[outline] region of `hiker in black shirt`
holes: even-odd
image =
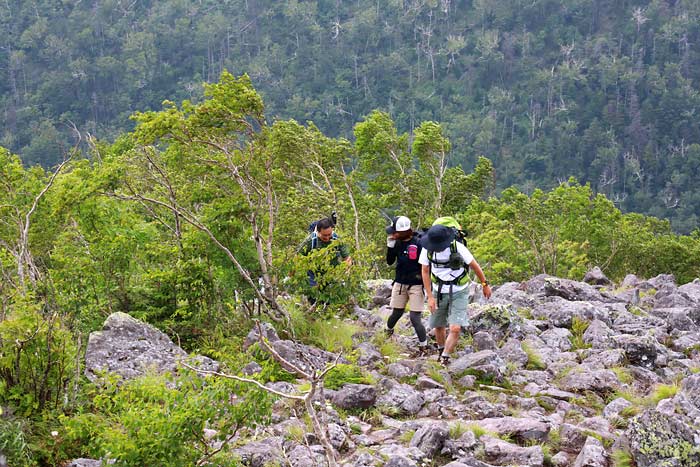
[[[390,305],[392,313],[388,319],[386,333],[389,336],[393,335],[395,325],[404,313],[407,303],[409,306],[411,322],[418,338],[418,353],[424,353],[427,349],[427,338],[426,331],[421,319],[425,299],[421,274],[421,266],[418,262],[421,248],[417,237],[411,229],[410,219],[404,216],[394,217],[391,225],[386,229],[387,235],[387,264],[391,265],[396,261],[396,270]]]

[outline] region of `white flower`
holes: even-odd
[[[50,433],[52,437],[57,437],[58,435],[58,431],[54,431],[56,430],[52,431],[50,432],[52,433]]]

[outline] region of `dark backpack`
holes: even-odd
[[[461,229],[461,226],[455,218],[450,216],[444,216],[435,220],[433,225],[443,225],[452,229],[456,235],[450,246],[450,256],[448,260],[444,261],[434,260],[432,251],[428,251],[428,258],[431,264],[442,267],[448,267],[454,270],[463,269],[463,273],[448,284],[463,285],[470,281],[469,274],[469,266],[464,262],[463,258],[457,249],[457,242],[462,243],[465,247],[467,244],[467,234],[465,230]],[[438,283],[442,282],[431,271],[431,278],[433,282]]]

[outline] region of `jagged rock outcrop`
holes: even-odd
[[[217,362],[202,356],[189,358],[186,352],[172,342],[169,337],[149,324],[140,321],[123,312],[112,313],[106,320],[101,331],[90,333],[85,356],[85,375],[94,382],[103,373],[114,373],[125,379],[129,379],[144,375],[148,370],[160,373],[177,371],[183,361],[188,361],[190,365],[206,370],[216,371],[219,367]]]

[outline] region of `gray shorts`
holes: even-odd
[[[467,287],[457,292],[453,292],[450,307],[450,302],[449,293],[441,293],[438,301],[438,295],[434,290],[433,292],[436,302],[440,302],[436,310],[431,314],[429,323],[431,328],[435,328],[448,327],[448,325],[468,326],[469,322],[468,312],[469,298],[469,288]]]

